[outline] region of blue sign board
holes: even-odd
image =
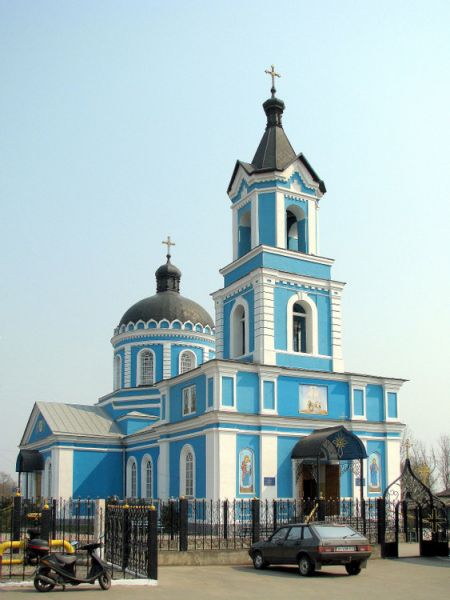
[[[264,486],[275,486],[276,477],[264,477]]]

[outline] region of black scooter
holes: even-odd
[[[101,543],[91,543],[80,547],[80,550],[86,550],[90,559],[90,570],[85,578],[77,577],[76,572],[77,560],[75,555],[56,553],[47,553],[39,558],[39,562],[34,581],[34,586],[37,591],[42,592],[47,592],[52,590],[57,585],[61,585],[64,590],[66,585],[71,585],[75,586],[84,583],[94,584],[98,580],[100,587],[104,590],[108,590],[111,585],[111,575],[107,564],[99,557],[95,551],[104,545]]]

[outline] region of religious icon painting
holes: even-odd
[[[239,454],[239,493],[255,494],[254,477],[254,454],[252,450],[248,448],[242,449]]]
[[[328,389],[326,386],[308,385],[300,385],[299,396],[300,396],[299,401],[300,406],[298,412],[310,414],[320,414],[324,415],[328,414],[328,399],[327,395]]]
[[[381,493],[381,455],[377,452],[370,452],[368,460],[368,493]]]

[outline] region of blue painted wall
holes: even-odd
[[[208,404],[207,402],[208,407],[212,407],[214,404],[214,379],[212,378],[208,378]]]
[[[206,498],[206,440],[205,436],[197,436],[184,440],[171,442],[169,448],[170,480],[169,495],[177,498],[180,494],[180,455],[183,447],[188,444],[194,449],[195,457],[195,496],[198,498]]]
[[[288,498],[293,497],[292,480],[292,471],[291,456],[293,448],[299,440],[299,436],[293,437],[286,437],[278,437],[277,460],[278,469],[277,496],[280,498]]]
[[[221,378],[222,392],[222,397],[221,402],[223,406],[234,406],[235,399],[234,398],[234,379],[231,377],[227,377],[225,376]]]
[[[383,387],[379,385],[367,385],[366,392],[366,416],[368,421],[380,422],[384,420],[384,406]]]
[[[353,391],[354,399],[354,403],[353,410],[354,416],[363,416],[364,414],[364,394],[363,390],[356,389]]]
[[[196,347],[179,344],[172,344],[171,347],[171,376],[174,377],[180,373],[179,368],[179,356],[183,351],[187,350],[191,351],[195,354],[197,362],[197,366],[203,363],[203,349],[200,347]]]
[[[308,369],[327,372],[332,371],[332,359],[311,357],[311,356],[292,353],[293,354],[276,353],[276,365],[286,367]]]
[[[388,417],[391,418],[397,418],[398,416],[397,398],[397,394],[392,392],[388,392],[387,396],[388,404]]]
[[[236,437],[236,497],[260,497],[260,452],[259,435],[239,434]],[[255,463],[254,467],[255,487],[255,493],[247,494],[240,493],[239,488],[239,477],[240,471],[239,456],[239,452],[246,448],[250,448],[254,454]]]
[[[263,381],[263,408],[269,410],[275,410],[275,383],[272,381]]]
[[[347,382],[331,381],[327,382],[319,379],[279,376],[278,381],[278,414],[281,416],[300,416],[304,419],[310,419],[310,418],[323,420],[349,418],[350,414],[349,397],[349,386]],[[326,386],[328,390],[328,415],[299,413],[299,384],[306,385],[311,385]]]
[[[312,195],[316,195],[316,191],[312,188],[306,185],[299,172],[295,171],[289,178],[284,180],[277,179],[253,182],[250,186],[247,182],[245,178],[242,181],[236,194],[232,197],[230,199],[233,204],[237,202],[245,195],[255,190],[261,190],[275,187],[281,190],[291,190],[293,183],[299,185],[302,191]]]
[[[262,244],[272,246],[276,246],[276,196],[274,192],[268,193],[260,193],[258,196],[258,207],[259,229],[259,243]]]
[[[47,423],[43,418],[42,415],[39,415],[30,436],[29,443],[35,442],[36,441],[41,440],[53,434]],[[39,431],[39,424],[42,420],[43,428],[42,432]]]
[[[191,419],[205,412],[206,404],[206,377],[203,375],[199,375],[181,383],[177,384],[170,388],[170,423]],[[184,416],[182,414],[182,390],[192,385],[196,385],[196,412],[190,415]]]
[[[243,207],[238,210],[238,258],[250,251],[251,247],[251,227],[246,224],[251,223],[251,204],[249,203]],[[242,224],[244,220],[245,224]]]
[[[74,450],[73,459],[73,497],[79,497],[104,498],[113,495],[123,496],[123,477],[122,452],[103,452]]]
[[[237,408],[239,412],[246,413],[257,414],[259,411],[259,379],[257,373],[239,372],[238,371],[236,381],[237,403]]]

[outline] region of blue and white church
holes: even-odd
[[[303,154],[296,154],[283,129],[282,120],[285,104],[273,94],[263,105],[268,123],[251,163],[236,161],[228,188],[232,211],[232,262],[221,269],[223,287],[212,294],[216,322],[202,306],[180,294],[181,271],[171,262],[171,238],[167,238],[167,262],[156,270],[156,293],[127,309],[115,328],[111,342],[113,349],[113,390],[92,405],[37,402],[33,407],[21,441],[17,464],[23,494],[48,498],[91,497],[165,498],[182,496],[196,498],[279,498],[380,496],[389,482],[400,474],[400,438],[404,426],[399,419],[398,395],[404,380],[349,372],[344,369],[341,304],[344,284],[332,278],[333,260],[320,255],[318,210],[327,188]],[[360,468],[341,468],[356,459]]]

